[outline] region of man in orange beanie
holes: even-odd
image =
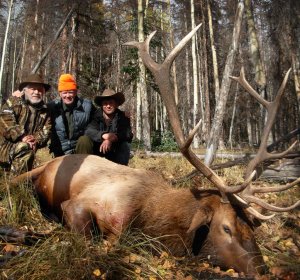
[[[93,143],[89,137],[84,135],[87,126],[95,109],[90,100],[78,97],[77,92],[77,84],[74,78],[71,74],[63,74],[59,77],[58,88],[60,99],[51,101],[48,105],[51,113],[52,129],[50,151],[55,157],[73,153],[82,154],[93,154]]]

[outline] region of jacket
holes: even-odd
[[[61,100],[57,100],[51,101],[48,105],[51,115],[52,128],[51,137],[50,152],[54,153],[55,157],[67,154],[73,153],[77,143],[78,138],[83,135],[88,124],[93,110],[93,106],[91,100],[81,98],[77,98],[77,101],[72,111],[73,131],[72,135],[69,135],[68,127],[64,109]]]
[[[95,142],[101,143],[103,140],[102,135],[109,132],[116,133],[118,138],[118,142],[113,144],[117,144],[119,142],[132,142],[133,134],[131,130],[130,119],[126,117],[124,112],[118,109],[117,109],[114,117],[112,121],[109,126],[107,126],[103,117],[103,112],[100,107],[95,113],[91,121],[86,130],[85,134],[91,138]]]
[[[22,141],[20,140],[26,135],[34,135],[37,141],[37,149],[41,148],[47,145],[51,130],[51,125],[49,113],[46,105],[42,102],[36,106],[29,104],[22,98],[13,97],[4,104],[0,113],[0,161],[6,163],[11,164],[12,159],[9,157],[15,144]]]

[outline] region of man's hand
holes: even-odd
[[[99,151],[104,154],[105,154],[110,151],[112,144],[113,143],[109,140],[104,140],[100,146],[100,147]]]
[[[32,135],[27,135],[22,138],[22,142],[27,143],[33,151],[36,151],[37,146],[37,142],[34,136]]]
[[[102,139],[105,140],[109,140],[111,142],[117,142],[118,140],[118,138],[116,134],[114,133],[106,133],[102,135]]]

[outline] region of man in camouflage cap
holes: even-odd
[[[1,110],[0,115],[0,167],[6,170],[9,170],[15,174],[18,174],[32,169],[36,151],[40,148],[46,146],[50,135],[51,125],[48,110],[43,100],[46,91],[50,89],[50,85],[46,84],[40,76],[36,74],[30,74],[19,86],[19,91],[23,93],[20,97],[13,97],[5,102]]]

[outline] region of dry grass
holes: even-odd
[[[121,236],[119,244],[113,248],[99,237],[92,240],[87,240],[82,236],[68,231],[58,224],[46,220],[40,212],[39,205],[29,185],[22,185],[7,192],[7,183],[2,176],[0,180],[0,224],[9,225],[41,232],[52,230],[51,236],[41,240],[33,246],[8,245],[4,242],[0,243],[0,249],[3,255],[11,250],[20,254],[0,268],[0,279],[52,279],[189,279],[196,279],[204,268],[210,270],[214,278],[218,277],[209,265],[196,263],[187,258],[177,259],[168,255],[157,239],[153,239],[138,232],[126,232]],[[300,244],[300,216],[299,211],[294,211],[288,214],[280,214],[270,221],[264,222],[257,230],[256,237],[271,272],[269,279],[279,277],[287,277],[284,279],[296,279],[300,274],[299,250]],[[185,159],[168,157],[158,158],[147,158],[135,156],[130,162],[130,167],[150,169],[160,174],[169,181],[180,178],[191,172],[193,168]],[[283,195],[265,195],[265,199],[273,203],[284,205],[290,204],[292,200],[300,199],[299,194],[295,188]],[[243,167],[234,167],[218,172],[229,185],[242,182]],[[207,180],[197,176],[191,181],[186,182],[183,187],[209,187]],[[49,154],[41,153],[39,159],[43,161],[50,159]]]

